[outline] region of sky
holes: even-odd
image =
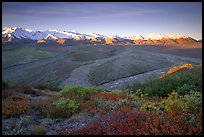
[[[63,31],[75,30],[82,33],[89,32],[93,32],[105,35],[113,35],[124,36],[146,34],[152,33],[169,34],[175,33],[176,34],[180,34],[191,37],[197,39],[202,39],[202,2],[2,2],[2,27],[19,27],[31,29],[35,31],[38,30],[43,31],[47,30],[56,29]]]

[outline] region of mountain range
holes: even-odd
[[[135,35],[123,37],[117,36],[118,35],[107,36],[96,33],[91,32],[87,33],[80,33],[76,31],[61,31],[54,29],[56,30],[38,31],[33,31],[29,29],[18,27],[12,27],[14,28],[8,27],[6,27],[2,29],[2,41],[3,43],[7,42],[23,40],[32,40],[33,42],[40,43],[53,42],[53,41],[61,44],[65,44],[70,42],[71,41],[88,41],[95,44],[100,43],[104,44],[117,45],[129,45],[134,44],[138,45],[153,44],[182,45],[187,44],[196,44],[201,42],[189,37],[178,34],[169,34],[167,35],[154,33],[138,35]]]

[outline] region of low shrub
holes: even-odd
[[[57,101],[52,104],[53,106],[58,107],[67,107],[69,109],[75,109],[73,110],[79,109],[80,105],[79,107],[79,104],[78,104],[72,100],[68,99],[66,99],[63,97],[61,98]]]
[[[200,119],[202,116],[201,112],[193,116],[194,119],[192,119],[192,114],[186,113],[179,111],[178,112],[174,111],[174,112],[159,114],[161,115],[155,114],[148,114],[147,117],[145,126],[149,134],[154,135],[202,135],[202,119]]]
[[[23,113],[25,113],[25,112],[29,107],[30,109],[30,103],[28,97],[15,96],[11,96],[6,99],[7,100],[2,101],[2,113],[4,117],[18,116]]]
[[[201,93],[193,91],[192,92],[188,94],[183,96],[179,96],[177,92],[173,91],[169,96],[167,99],[165,99],[159,103],[148,102],[144,104],[141,108],[141,110],[149,111],[154,113],[169,112],[179,111],[184,112],[191,112],[195,113],[196,112],[200,112],[202,108],[202,97]]]
[[[106,116],[101,117],[101,119],[95,123],[91,123],[77,130],[74,130],[68,133],[69,132],[63,132],[63,134],[74,135],[202,135],[202,113],[198,113],[193,115],[188,113],[176,112],[167,113],[159,114],[151,114],[147,112],[136,111],[132,111],[128,110],[127,112],[123,110],[112,113],[112,115]]]
[[[149,111],[151,113],[162,113],[166,111],[166,110],[161,104],[150,102],[145,103],[143,106],[141,106],[140,110],[145,111]]]
[[[9,81],[2,80],[2,89],[6,89],[10,87],[11,86],[9,82]]]
[[[63,96],[67,94],[72,92],[77,93],[78,96],[83,96],[87,94],[95,93],[100,91],[104,91],[106,90],[97,88],[93,87],[89,87],[77,86],[66,86],[58,93],[62,96]]]
[[[112,89],[110,93],[117,94],[124,94],[126,93],[122,90],[117,89],[113,89],[113,91]]]
[[[197,88],[196,89],[195,85],[189,84],[186,84],[182,85],[182,86],[177,88],[177,92],[179,95],[183,95],[188,94],[192,91],[196,90]]]
[[[166,100],[162,101],[161,104],[162,105],[164,105],[167,111],[178,111],[189,112],[189,111],[193,112],[197,112],[201,111],[202,107],[202,95],[198,92],[193,91],[189,94],[182,96],[178,96],[177,92],[173,91]]]
[[[113,113],[107,117],[108,116],[103,116],[100,120],[93,124],[89,124],[86,126],[78,130],[75,130],[68,134],[73,135],[140,135],[140,132],[142,132],[142,130],[145,124],[145,113],[141,112],[131,112],[124,110],[122,111],[113,112]]]
[[[97,93],[96,92],[95,97],[100,98],[112,100],[116,100],[114,101],[121,99],[128,99],[132,100],[134,98],[131,96],[126,95],[122,94],[114,93],[109,92],[111,93],[105,92],[98,92],[100,93]]]
[[[202,110],[202,96],[200,92],[196,92],[192,91],[190,94],[185,95],[182,97],[181,98],[182,101],[186,103],[185,104],[187,107],[187,111],[194,112],[201,112]]]
[[[126,99],[119,99],[118,103],[119,101],[119,104],[129,105],[131,102],[130,100]]]
[[[57,96],[53,96],[46,99],[42,100],[33,100],[31,105],[32,109],[29,110],[29,114],[31,115],[40,116],[49,117],[48,112],[49,109],[51,104],[54,102],[55,102],[61,97]]]
[[[55,119],[58,118],[65,118],[69,117],[75,113],[77,111],[73,109],[67,109],[67,107],[49,107],[46,111],[46,113],[47,117]]]
[[[63,97],[61,98],[55,102],[52,103],[49,107],[47,111],[47,116],[53,118],[57,118],[68,117],[70,116],[76,112],[80,109],[80,105],[72,100],[68,99],[66,99]]]
[[[186,104],[184,104],[186,103],[182,101],[180,96],[176,93],[178,92],[173,91],[169,96],[169,97],[161,102],[160,106],[162,106],[165,110],[170,112],[175,111],[185,111],[187,108]]]

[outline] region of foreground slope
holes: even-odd
[[[128,87],[123,90],[113,90],[109,91],[102,89],[97,89],[92,87],[70,86],[64,88],[60,90],[50,91],[49,89],[24,87],[20,86],[14,87],[10,87],[5,83],[1,83],[4,85],[2,91],[2,134],[5,135],[202,135],[202,96],[201,92],[202,82],[202,65],[197,66],[193,65],[193,69],[187,70],[182,70],[176,73],[167,76],[163,79],[154,79],[156,80],[144,84],[139,87]],[[171,86],[159,86],[157,85],[169,84]],[[152,88],[148,87],[153,84]]]

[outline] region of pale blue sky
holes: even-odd
[[[181,34],[192,37],[196,39],[202,39],[202,2],[2,2],[2,27],[15,27],[17,26],[34,30],[43,30],[56,29],[68,31],[69,30],[76,30],[83,33],[86,32],[94,32],[106,35],[111,35],[115,34],[120,36],[135,35],[153,33],[158,33],[165,34],[176,33]]]

